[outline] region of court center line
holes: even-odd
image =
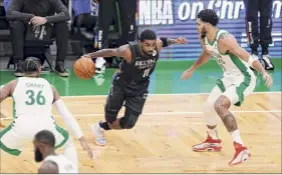
[[[196,112],[190,111],[183,111],[181,112],[146,112],[141,114],[144,115],[156,115],[154,116],[161,115],[180,115],[197,114],[203,114],[203,112],[194,111]],[[240,110],[236,111],[230,111],[233,113],[281,113],[282,111],[282,110]],[[91,114],[73,114],[73,116],[86,117],[104,116],[104,113],[98,113],[94,114],[95,113]],[[1,122],[3,120],[5,120],[13,119],[13,117],[8,117],[6,118],[1,118]],[[54,117],[61,117],[58,115],[54,115]],[[119,114],[118,116],[123,116],[123,114]]]

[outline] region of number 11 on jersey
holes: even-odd
[[[145,70],[144,71],[143,77],[145,77],[149,76],[149,75],[151,68],[149,68]]]

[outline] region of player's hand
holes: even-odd
[[[265,82],[265,84],[267,87],[271,87],[273,83],[273,81],[272,76],[265,72],[262,76]]]
[[[182,80],[186,80],[190,79],[194,72],[192,69],[187,69],[189,70],[184,71],[180,79]]]
[[[47,23],[47,19],[45,17],[35,16],[29,21],[29,24],[31,24],[36,27],[37,26],[43,25],[43,24]]]
[[[87,58],[92,59],[90,55],[88,54],[84,54],[86,55],[83,55],[79,58]]]
[[[182,37],[179,37],[175,39],[175,44],[187,44],[188,42],[188,40],[187,39]]]
[[[89,157],[92,158],[93,158],[93,152],[84,138],[85,137],[81,137],[79,140],[82,147],[85,151],[87,151]]]

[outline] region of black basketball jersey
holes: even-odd
[[[159,57],[159,53],[156,49],[152,56],[147,55],[145,56],[141,54],[140,47],[137,41],[135,41],[135,42],[128,43],[132,53],[132,61],[129,63],[125,60],[122,61],[120,65],[120,71],[115,75],[119,77],[118,79],[124,83],[130,84],[141,85],[139,84],[149,83],[150,76],[154,70]]]

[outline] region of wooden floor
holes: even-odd
[[[216,153],[196,153],[191,150],[191,146],[204,140],[206,136],[206,130],[202,112],[202,107],[207,97],[207,94],[173,95],[154,95],[149,97],[143,114],[140,118],[135,128],[131,130],[115,131],[107,132],[108,145],[104,147],[96,146],[89,125],[103,119],[103,106],[105,102],[105,96],[87,97],[65,97],[64,101],[77,119],[85,135],[98,158],[92,161],[81,148],[77,141],[76,144],[79,157],[81,173],[281,173],[281,93],[260,93],[249,96],[241,108],[232,108],[236,115],[243,142],[248,146],[252,156],[250,160],[244,164],[234,167],[228,167],[228,163],[232,158],[234,153],[234,149],[232,145],[232,138],[226,130],[221,122],[219,126],[219,135],[223,141],[223,151]],[[33,147],[30,142],[26,147],[25,151],[18,157],[13,157],[1,152],[1,173],[35,173],[39,164],[34,163]],[[1,106],[1,112],[5,115],[9,117],[12,105],[11,100],[6,100]],[[2,119],[2,124],[6,126],[12,121]],[[58,123],[62,124],[62,121],[57,115]]]

